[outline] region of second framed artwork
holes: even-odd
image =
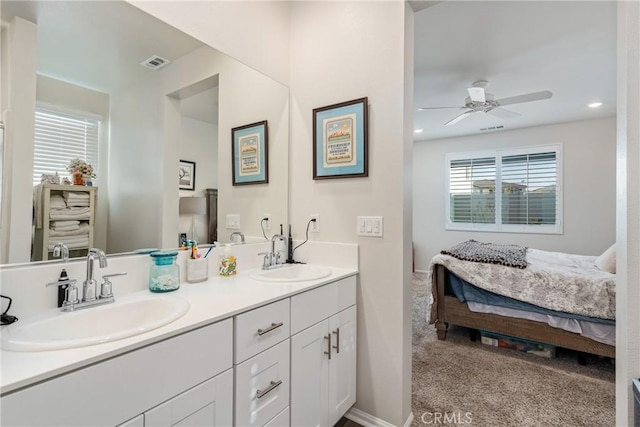
[[[232,129],[232,163],[233,185],[239,185],[268,183],[268,131],[267,120],[238,127]]]
[[[367,97],[319,108],[313,109],[313,179],[324,179],[368,176],[368,100]]]

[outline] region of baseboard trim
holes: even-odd
[[[350,420],[355,422],[365,427],[396,427],[396,426],[376,417],[365,412],[355,408],[351,408],[344,416]],[[404,422],[403,427],[410,427],[414,417],[413,413],[411,412],[405,423]]]
[[[414,272],[419,273],[428,273],[428,270],[425,270],[417,269],[415,270],[414,271]]]

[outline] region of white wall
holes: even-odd
[[[640,312],[637,308],[640,304],[640,2],[618,2],[618,64],[617,119],[618,142],[617,173],[618,196],[617,201],[617,290],[616,297],[617,317],[616,342],[616,426],[634,425],[631,380],[640,377]]]
[[[289,69],[290,15],[288,2],[272,1],[212,1],[190,2],[187,8],[181,1],[168,2],[128,0],[133,5],[202,41],[226,54],[284,84],[289,82]]]
[[[286,87],[223,54],[206,46],[175,61],[163,71],[163,92],[169,94],[218,74],[219,92],[218,143],[218,237],[221,242],[229,241],[229,236],[232,231],[225,228],[225,218],[228,213],[241,214],[241,231],[248,236],[261,236],[260,221],[265,213],[271,213],[273,224],[288,224],[288,198],[289,91]],[[267,119],[269,139],[269,184],[232,186],[231,128],[257,122]],[[170,195],[177,193],[177,179],[174,179],[178,158],[177,144],[174,158],[167,152],[165,156],[165,178],[170,180],[164,186],[165,192],[164,203],[170,203]],[[169,204],[163,209],[165,232],[171,242],[175,241],[175,231],[178,227],[177,202],[175,198],[175,208]],[[175,141],[171,136],[174,131],[167,127],[170,122],[179,120],[179,108],[166,103],[164,113],[165,124],[166,150]]]
[[[107,253],[116,253],[130,251],[134,248],[161,247],[163,209],[161,197],[163,186],[163,172],[162,164],[164,154],[162,140],[162,95],[158,89],[161,85],[161,74],[149,73],[148,78],[131,87],[110,94],[111,106],[111,129],[109,153],[109,192],[110,198],[108,223]],[[177,199],[177,183],[174,198]],[[175,213],[177,218],[177,207]]]
[[[615,242],[616,204],[616,140],[615,117],[594,120],[582,121],[488,133],[471,136],[416,142],[414,149],[414,239],[416,270],[426,270],[432,257],[440,251],[468,239],[491,242],[519,244],[538,249],[597,256]],[[447,173],[446,154],[489,149],[542,145],[562,142],[563,198],[563,235],[455,231],[445,230],[446,177]]]
[[[179,190],[180,197],[189,197],[194,196],[205,197],[207,188],[218,188],[218,126],[210,123],[183,116],[181,122],[181,135],[179,147],[179,156],[181,160],[196,161],[196,172],[195,191]],[[194,221],[197,233],[201,242],[206,242],[207,234],[207,216],[195,216]],[[188,233],[191,225],[191,215],[181,215],[179,219],[179,232]]]
[[[8,39],[3,43],[2,60],[7,63],[4,77],[6,81],[3,105],[3,118],[5,122],[5,149],[3,161],[3,200],[11,200],[11,203],[2,203],[2,235],[1,263],[29,262],[30,258],[32,211],[32,197],[23,197],[32,193],[34,122],[35,118],[37,43],[37,26],[16,16],[8,25],[7,30],[2,33]]]
[[[100,139],[98,145],[98,167],[95,172],[97,176],[93,184],[98,187],[98,198],[94,236],[94,246],[100,248],[106,248],[108,205],[109,201],[107,184],[109,128],[109,95],[104,93],[41,75],[37,75],[36,95],[37,101],[80,113],[90,113],[101,117]]]
[[[404,216],[412,194],[404,194],[406,183],[403,176],[404,161],[411,149],[411,132],[405,129],[405,120],[411,121],[411,110],[405,113],[406,101],[405,86],[412,81],[412,47],[405,38],[405,26],[411,29],[412,13],[405,14],[404,2],[309,2],[292,2],[291,29],[291,76],[290,195],[290,216],[295,238],[302,238],[310,215],[320,214],[321,233],[309,237],[314,240],[356,242],[360,245],[360,271],[358,287],[358,375],[356,408],[394,425],[404,425],[411,411],[411,346],[410,295],[409,242],[402,239],[408,225]],[[365,96],[369,99],[369,177],[313,181],[312,176],[312,109]],[[384,238],[356,238],[356,219],[357,215],[379,215],[384,217]]]

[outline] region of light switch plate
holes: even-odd
[[[383,237],[383,217],[379,216],[357,216],[357,224],[356,233],[358,236],[373,237]]]
[[[226,228],[232,230],[240,230],[240,215],[238,214],[227,214],[226,217]]]

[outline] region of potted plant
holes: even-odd
[[[85,185],[86,181],[92,178],[96,178],[92,165],[84,160],[77,158],[72,159],[66,169],[71,173],[72,177],[72,181],[74,185]]]

